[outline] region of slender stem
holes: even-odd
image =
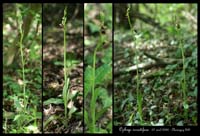
[[[177,39],[179,42],[179,48],[181,49],[182,61],[182,78],[181,83],[182,91],[183,99],[184,103],[183,101],[184,114],[185,118],[188,118],[188,108],[185,107],[186,104],[187,106],[187,88],[186,83],[187,85],[186,81],[186,77],[185,66],[185,53],[183,45],[182,40],[180,37],[181,33],[180,33],[180,24],[177,24],[178,27],[179,25],[179,27],[176,28],[177,35]]]
[[[67,23],[66,25],[67,19],[67,7],[65,7],[64,11],[64,15],[62,19],[63,31],[64,40],[63,38],[64,48],[64,79],[66,84],[67,78],[67,67],[66,63],[67,59],[66,61],[67,46],[67,42],[66,44],[67,40],[66,34],[67,28]]]
[[[137,99],[137,103],[138,111],[140,115],[140,121],[143,122],[142,115],[142,95],[139,89],[139,85],[140,81],[139,76],[138,63],[138,59],[136,59],[136,68],[137,66],[136,72],[136,76],[137,74],[136,79],[136,85]],[[135,34],[134,29],[131,22],[129,12],[130,14],[130,4],[127,9],[127,13],[126,15],[128,19],[129,27],[130,25],[133,41],[135,42],[135,46],[137,43],[137,39],[135,38]],[[138,56],[138,54],[139,54],[137,49],[135,47],[136,56]]]
[[[183,96],[185,102],[186,100],[186,81],[185,68],[185,61],[184,50],[182,44],[183,43],[180,43],[181,45],[182,58],[183,70],[182,68],[183,74]]]
[[[66,23],[64,23],[63,25],[63,29],[64,43],[64,89],[66,89],[66,82],[67,78],[66,71]],[[68,101],[64,100],[65,110],[65,118],[67,116],[66,103]],[[65,92],[64,95],[66,95]]]
[[[67,78],[66,69],[66,25],[64,25],[63,36],[64,34],[64,80],[66,83]]]
[[[24,31],[22,29],[22,17],[20,14],[20,28],[19,26],[20,32],[20,42],[19,40],[20,48],[21,57],[22,69],[22,74],[23,78],[22,76],[23,80],[23,89],[24,103],[25,106],[24,106],[26,109],[26,95],[25,97],[26,93],[26,89],[25,76],[25,71],[24,64],[25,66],[24,58],[23,49],[23,45]]]
[[[95,127],[96,117],[96,113],[95,108],[96,110],[96,105],[95,90],[95,77],[96,61],[96,54],[99,48],[103,43],[103,37],[101,31],[100,33],[100,38],[98,44],[95,49],[94,51],[93,58],[93,70],[92,74],[93,78],[92,83],[92,95],[90,109],[91,107],[90,111],[91,110],[92,121],[91,123],[90,130],[93,134],[95,131]]]
[[[23,47],[22,40],[23,42],[23,34],[22,32],[20,39],[20,44],[21,56],[22,66],[23,80],[23,86],[24,98],[25,96],[25,78],[24,65],[24,60]]]
[[[64,50],[64,54],[63,52],[64,56],[64,85],[63,92],[63,96],[65,111],[65,119],[67,116],[67,107],[69,92],[68,88],[69,86],[69,78],[67,76],[67,62],[66,62],[67,60],[66,55],[67,51],[66,47],[67,48],[66,32],[67,26],[66,24],[67,20],[67,7],[65,7],[64,11],[64,15],[62,19],[63,33],[63,38],[64,36],[63,42],[64,46],[63,44]]]
[[[184,105],[187,105],[187,97],[186,90],[187,92],[186,88],[187,90],[186,84],[186,80],[185,65],[185,61],[184,48],[180,39],[180,45],[182,56],[182,62],[183,66],[182,73],[183,71],[182,76],[183,81],[182,84],[182,88],[183,92],[181,93],[183,93],[183,97]],[[184,115],[187,119],[188,115],[188,108],[187,110],[184,106]]]
[[[96,116],[95,113],[95,109],[96,105],[95,100],[95,70],[96,66],[95,68],[96,60],[96,50],[97,52],[96,47],[94,52],[93,59],[93,73],[92,71],[93,77],[93,78],[92,82],[93,80],[92,85],[92,92],[91,107],[91,113],[92,119],[91,128],[91,132],[94,133],[95,129],[95,119],[96,121],[95,116]]]
[[[96,119],[95,115],[96,117],[95,108],[96,110],[95,106],[96,108],[95,93],[95,76],[96,62],[96,53],[99,47],[101,46],[102,42],[102,36],[100,33],[100,40],[97,46],[94,51],[93,58],[93,70],[92,75],[93,73],[92,91],[91,107],[92,120],[91,131],[93,134],[95,131],[95,125]]]

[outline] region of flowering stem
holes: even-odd
[[[142,123],[143,122],[142,113],[142,94],[140,90],[139,89],[140,80],[139,77],[138,64],[138,60],[137,58],[135,59],[136,63],[136,68],[137,66],[136,73],[136,84],[137,100],[137,106],[140,118],[140,122]],[[130,12],[130,5],[128,5],[126,16],[127,16],[129,25],[131,29],[133,41],[136,46],[137,42],[137,39],[135,37],[135,32],[130,19],[130,14],[129,16]],[[135,47],[136,56],[138,56],[138,54],[139,54],[137,49]]]

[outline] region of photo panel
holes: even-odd
[[[197,4],[150,4],[124,3],[122,4],[114,4],[114,48],[114,126],[141,126],[193,126],[197,126],[197,117],[198,113],[197,106],[197,28]]]
[[[3,64],[3,105],[2,109],[3,113],[2,127],[3,133],[42,133],[42,111],[41,107],[42,103],[42,15],[41,17],[42,9],[42,4],[38,3],[4,3],[3,6]]]
[[[83,133],[83,4],[70,4],[64,3],[60,4],[54,3],[44,4],[43,5],[43,133]]]
[[[85,3],[84,6],[84,133],[112,133],[112,74],[112,3]]]

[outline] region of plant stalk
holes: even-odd
[[[179,23],[175,24],[177,25],[176,28],[177,35],[177,39],[179,42],[179,48],[181,49],[182,61],[182,76],[181,85],[182,89],[183,103],[184,112],[184,116],[187,120],[188,116],[188,110],[187,97],[187,88],[186,83],[187,85],[186,81],[186,77],[185,66],[185,53],[182,41],[182,39],[180,39],[180,25]],[[184,106],[186,106],[187,104],[187,107]]]
[[[101,32],[100,33],[100,38],[98,44],[95,49],[94,51],[93,58],[93,70],[92,75],[93,73],[92,91],[92,95],[90,107],[91,115],[92,119],[91,117],[92,121],[91,119],[91,125],[89,129],[90,129],[90,132],[94,133],[95,131],[96,115],[96,109],[95,111],[96,107],[96,98],[94,98],[98,96],[95,96],[95,78],[96,62],[96,54],[100,46],[102,46],[103,42],[103,36]],[[103,26],[104,18],[103,20],[101,13],[100,15],[102,24]]]
[[[63,44],[64,48],[64,85],[63,92],[63,96],[65,111],[65,118],[66,118],[68,113],[67,112],[67,106],[69,94],[69,88],[68,90],[69,84],[69,78],[67,76],[67,64],[66,55],[67,51],[66,47],[67,48],[66,34],[67,24],[66,26],[67,16],[67,7],[65,7],[64,11],[64,15],[62,19],[63,33],[63,37],[64,37],[63,41],[64,45]]]
[[[136,73],[136,85],[137,99],[137,103],[138,111],[140,116],[140,120],[141,124],[143,122],[142,111],[142,94],[139,89],[140,80],[139,77],[138,63],[138,59],[136,59],[136,68],[137,66]],[[126,15],[128,19],[128,21],[132,34],[133,41],[135,44],[136,46],[137,42],[137,38],[136,40],[135,35],[134,29],[131,22],[130,17],[130,4],[127,9],[127,13]],[[135,47],[136,56],[138,56],[138,54],[139,54],[137,49]]]
[[[24,32],[22,28],[22,24],[23,24],[22,20],[22,16],[20,12],[19,16],[20,22],[19,21],[20,25],[19,27],[20,35],[20,42],[19,40],[20,47],[21,59],[22,67],[22,71],[23,85],[23,89],[24,103],[24,108],[26,108],[26,95],[25,97],[26,93],[26,87],[25,74],[25,70],[24,65],[25,67],[24,57],[23,48],[23,44]]]

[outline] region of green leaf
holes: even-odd
[[[156,126],[164,126],[164,119],[159,119],[159,122],[154,125]]]
[[[85,56],[84,60],[85,59],[84,63],[86,64],[90,64],[90,66],[93,62],[93,54],[89,54],[86,56]]]
[[[84,111],[84,121],[87,126],[91,126],[90,125],[88,117],[88,113],[85,109]]]
[[[93,77],[92,70],[93,70],[91,66],[88,66],[85,71],[84,76],[85,80],[84,85],[84,97],[86,98],[88,94],[88,93],[91,89],[93,80],[94,78]]]
[[[177,126],[183,126],[183,124],[184,126],[183,121],[179,121],[177,124]]]
[[[67,80],[65,84],[64,85],[63,92],[62,92],[65,108],[68,100],[67,99],[68,96],[67,96],[69,84],[69,78],[67,78]]]
[[[71,119],[72,114],[77,111],[77,109],[74,105],[73,107],[69,109],[69,113],[68,114]]]
[[[64,66],[63,62],[60,61],[56,61],[55,60],[54,65],[59,66]]]
[[[95,40],[88,39],[84,39],[84,45],[87,46],[95,44],[94,41]]]
[[[129,120],[128,121],[126,124],[126,126],[132,126],[132,122],[133,121]]]
[[[112,63],[111,59],[112,61],[112,50],[111,46],[106,50],[105,51],[103,59],[102,57],[102,62],[105,64],[111,64]]]
[[[99,25],[98,27],[96,24],[95,24],[91,22],[89,22],[88,25],[91,32],[91,33],[95,33],[100,31]]]
[[[192,96],[193,97],[197,96],[197,90],[198,92],[197,87],[195,87],[194,91],[190,92],[188,92],[188,96]]]
[[[19,98],[16,96],[14,96],[14,107],[19,111],[23,110],[22,109],[22,106],[21,106]]]
[[[73,91],[73,93],[69,93],[68,100],[69,98],[69,100],[74,98],[74,97],[78,95],[79,91]]]
[[[95,89],[94,100],[94,102],[96,102],[99,95],[99,90]]]
[[[31,126],[26,127],[27,130],[30,134],[30,132],[33,133],[39,133],[40,132],[37,126],[29,125]]]
[[[46,128],[46,127],[51,121],[56,120],[59,118],[58,116],[54,115],[50,116],[44,123],[44,128]]]
[[[102,82],[106,79],[107,80],[111,80],[112,77],[111,72],[112,74],[112,70],[110,66],[106,64],[103,65],[96,69],[96,71],[95,76],[96,76],[95,80],[95,84],[105,84]]]
[[[95,92],[98,92],[99,97],[101,100],[103,104],[103,107],[110,107],[112,104],[112,98],[108,95],[108,91],[104,88],[99,88],[95,89]]]
[[[77,119],[81,119],[82,121],[83,113],[84,112],[80,111],[78,113],[78,111],[74,113],[74,115],[76,118]]]
[[[95,133],[108,133],[106,129],[104,129],[97,127],[99,128],[95,127]]]
[[[16,121],[21,118],[21,115],[19,114],[15,116],[13,121]]]
[[[56,104],[56,105],[61,104],[63,104],[63,99],[57,98],[51,98],[49,99],[45,101],[44,101],[43,105]]]
[[[189,107],[189,106],[185,101],[183,104],[184,109],[188,109]]]
[[[110,121],[107,126],[106,128],[109,130],[109,133],[112,133],[112,121]]]

